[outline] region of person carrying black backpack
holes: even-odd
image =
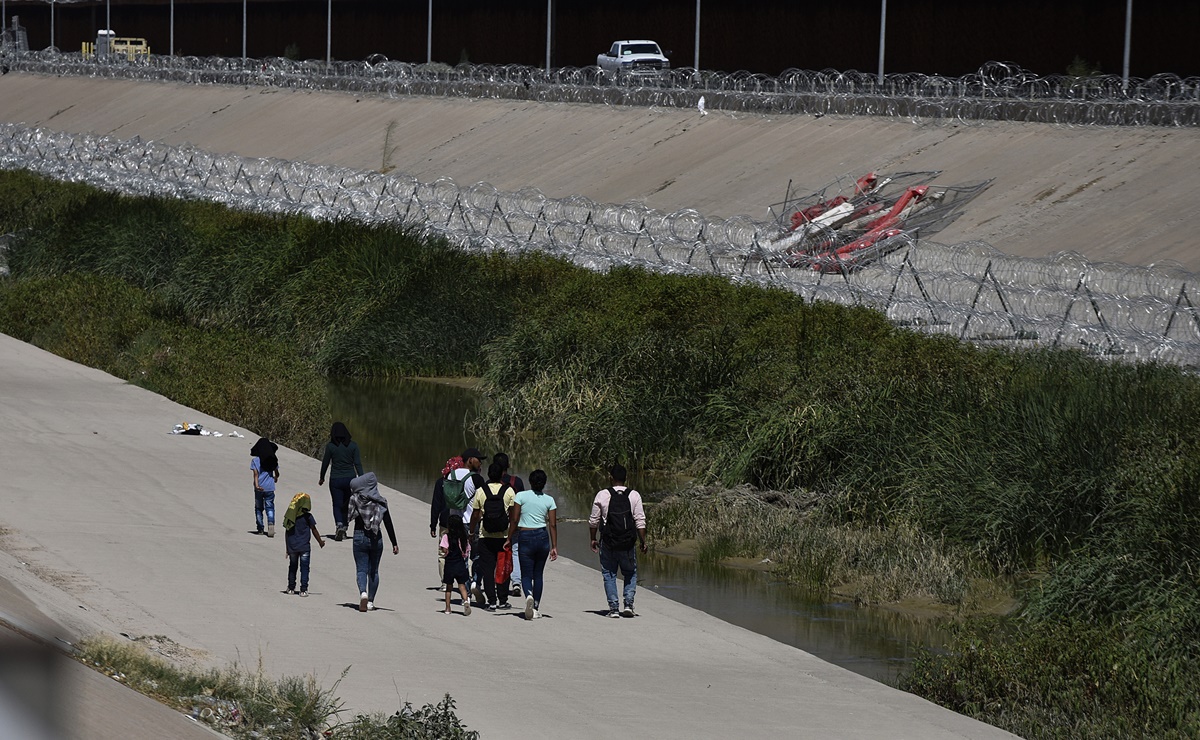
[[[610,470],[611,485],[596,494],[589,517],[590,545],[593,552],[598,552],[608,606],[607,617],[635,617],[634,600],[636,591],[637,547],[640,543],[641,552],[647,552],[645,534],[646,522],[642,499],[639,492],[626,486],[626,469],[617,463]],[[619,610],[616,579],[618,568],[621,572],[624,584],[623,595],[624,608]]]
[[[504,470],[502,464],[493,461],[488,468],[488,482],[477,490],[471,505],[470,535],[473,541],[478,536],[478,559],[476,565],[476,573],[480,574],[487,602],[486,610],[491,611],[510,608],[507,584],[502,585],[498,590],[495,575],[497,554],[504,548],[508,537],[511,514],[517,492],[502,480]]]
[[[503,472],[501,480],[512,487],[517,494],[528,489],[520,476],[509,473],[510,463],[508,454],[498,451],[493,457],[493,461],[502,465]],[[528,594],[522,594],[522,581],[519,554],[519,545],[515,540],[511,540],[513,569],[511,574],[509,587],[511,596],[523,596]]]

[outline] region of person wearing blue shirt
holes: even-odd
[[[255,498],[256,534],[264,534],[264,514],[266,521],[266,537],[274,537],[275,519],[274,503],[276,483],[280,474],[276,453],[278,446],[266,438],[260,438],[251,449],[251,467],[253,479]]]
[[[517,551],[521,562],[522,589],[525,596],[525,617],[528,620],[541,618],[540,606],[543,592],[543,574],[547,559],[553,561],[557,559],[556,505],[553,498],[543,490],[547,481],[546,473],[539,469],[530,474],[531,490],[520,491],[516,496],[511,511],[507,543],[518,543]]]

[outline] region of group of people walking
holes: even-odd
[[[352,523],[354,528],[352,537],[360,611],[375,611],[374,600],[379,587],[379,567],[384,549],[383,533],[386,529],[394,556],[400,551],[386,498],[380,493],[375,473],[363,471],[360,449],[342,422],[334,422],[324,452],[318,485],[324,484],[328,472],[335,533],[331,538],[337,542],[345,539]],[[289,561],[287,593],[306,597],[308,593],[312,538],[323,549],[325,542],[317,527],[309,494],[301,492],[292,497],[284,517],[285,537],[285,553]],[[251,449],[251,469],[254,474],[256,533],[274,537],[275,512],[274,508],[275,486],[279,476],[276,444],[261,438]]]
[[[511,596],[521,597],[526,620],[540,619],[546,563],[558,558],[557,504],[545,490],[548,475],[539,469],[529,475],[529,485],[510,472],[508,455],[497,452],[483,475],[484,454],[472,447],[447,460],[436,483],[430,509],[430,534],[437,542],[439,587],[444,593],[444,613],[452,614],[452,596],[458,591],[463,615],[470,615],[473,605],[487,611],[512,610]],[[352,537],[360,611],[374,611],[386,530],[394,555],[399,552],[393,521],[374,473],[363,471],[360,451],[343,422],[335,422],[323,455],[319,485],[329,482],[336,542]],[[589,517],[590,546],[599,556],[610,617],[633,617],[637,575],[637,549],[646,552],[644,507],[639,493],[626,485],[626,470],[615,464],[610,470],[610,485],[596,494]],[[325,540],[318,530],[309,493],[296,493],[284,515],[285,552],[289,561],[287,593],[308,596],[312,539],[323,549]],[[274,537],[274,497],[279,474],[276,444],[262,438],[251,448],[251,468],[254,478],[256,533]],[[616,590],[618,573],[624,582],[621,594]]]
[[[557,560],[557,506],[552,496],[545,492],[547,474],[541,469],[532,472],[528,489],[520,478],[510,473],[508,455],[498,452],[488,467],[486,479],[480,473],[485,456],[477,448],[469,448],[459,456],[448,459],[433,492],[430,514],[430,535],[438,539],[438,565],[441,582],[445,589],[445,614],[451,613],[451,596],[456,585],[462,597],[463,614],[470,615],[472,599],[487,611],[511,610],[510,595],[523,596],[525,618],[539,619],[546,561]]]

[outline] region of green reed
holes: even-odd
[[[58,277],[28,279],[0,287],[0,331],[82,364],[93,366],[168,397],[178,402],[308,453],[316,453],[329,418],[323,380],[309,361],[282,342],[230,327],[201,328],[187,324],[149,293],[114,278],[83,274],[71,274]]]
[[[669,543],[682,539],[694,540],[701,562],[718,562],[727,558],[766,559],[775,577],[807,585],[820,592],[833,591],[864,605],[920,599],[972,610],[983,595],[973,580],[989,574],[972,561],[970,554],[905,524],[889,527],[845,525],[823,521],[819,514],[823,498],[812,494],[756,491],[746,486],[731,489],[715,486],[681,490],[653,506],[650,531],[657,543]]]
[[[924,653],[900,680],[900,686],[956,711],[1007,729],[1024,738],[1059,738],[1063,740],[1125,738],[1200,738],[1200,699],[1195,690],[1195,676],[1200,667],[1196,654],[1162,650],[1142,633],[1067,619],[1041,623],[974,620],[958,626],[945,653]],[[1187,605],[1194,611],[1200,605],[1194,601]]]

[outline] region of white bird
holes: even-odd
[[[705,97],[701,96],[698,101],[697,107],[699,111],[702,116],[707,115],[707,112],[705,108]]]

